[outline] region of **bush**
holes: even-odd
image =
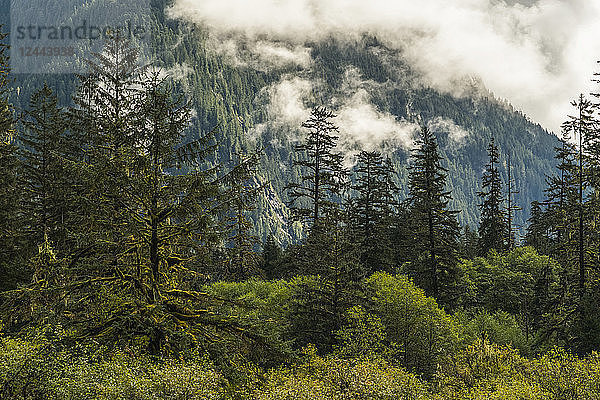
[[[502,345],[508,345],[519,350],[523,354],[531,354],[531,347],[522,329],[515,316],[502,311],[492,313],[483,310],[472,315],[461,313],[455,313],[454,318],[458,326],[462,327],[461,338],[464,344],[469,345],[473,343],[478,339],[483,339],[488,340],[492,343]]]
[[[562,350],[554,349],[543,356],[532,360],[524,358],[515,350],[505,346],[494,345],[484,340],[478,340],[477,342],[443,362],[436,376],[436,384],[437,392],[433,398],[441,400],[460,399],[506,399],[565,400],[600,399],[600,357],[596,353],[585,359],[578,358]]]
[[[226,398],[226,383],[223,377],[217,373],[209,362],[201,359],[187,362],[157,362],[141,356],[135,357],[119,352],[108,358],[92,356],[89,352],[81,348],[70,352],[59,350],[51,343],[41,338],[34,341],[2,338],[0,342],[0,398],[20,400],[46,399],[67,400],[91,399],[106,400],[152,400],[157,399],[180,400],[218,400]]]
[[[223,315],[229,315],[231,320],[243,328],[253,337],[243,337],[239,341],[231,340],[212,345],[214,348],[213,355],[218,358],[227,354],[233,355],[240,354],[249,361],[255,362],[267,367],[275,366],[290,356],[292,340],[289,336],[289,324],[287,318],[287,311],[293,291],[292,285],[284,281],[275,281],[269,282],[254,280],[250,280],[242,282],[219,282],[209,285],[205,289],[212,296],[223,301],[219,311]]]
[[[329,400],[345,399],[360,400],[414,400],[427,398],[427,392],[422,382],[413,375],[400,368],[394,367],[383,361],[347,360],[330,357],[322,358],[315,355],[314,347],[309,353],[307,361],[293,368],[287,368],[275,370],[270,373],[264,386],[256,391],[253,398],[260,400]]]
[[[96,364],[91,364],[83,360],[76,360],[64,370],[62,376],[55,378],[51,384],[53,397],[57,399],[74,400],[84,399],[129,400],[150,400],[158,399],[181,400],[217,400],[226,398],[225,381],[207,362],[189,362],[185,363],[171,361],[163,364],[155,363],[143,358],[132,359],[129,355],[118,354],[109,360]]]
[[[423,290],[418,288],[406,277],[401,275],[393,276],[386,273],[376,273],[366,280],[366,285],[374,313],[378,316],[385,327],[386,336],[390,346],[398,350],[396,358],[399,362],[410,370],[430,376],[435,372],[440,358],[452,352],[458,344],[458,330],[453,321],[443,310],[438,307],[434,299],[426,296]]]
[[[386,340],[385,327],[382,323],[380,318],[368,313],[360,306],[355,306],[348,310],[345,315],[345,323],[337,333],[338,340],[340,344],[337,349],[336,353],[341,357],[346,358],[366,358],[368,359],[386,357],[389,352],[385,345]]]

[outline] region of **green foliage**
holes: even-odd
[[[488,396],[495,398],[503,398],[496,395],[496,391],[507,393],[507,389],[512,390],[520,385],[515,385],[514,380],[522,380],[524,370],[527,368],[527,360],[518,355],[516,351],[510,348],[491,345],[486,340],[478,340],[477,342],[442,363],[436,377],[436,385],[438,389],[437,399],[482,399]],[[531,399],[542,399],[536,392],[531,393],[531,385],[525,384],[526,388],[522,388],[514,394],[517,395],[524,390],[529,395],[517,398]]]
[[[386,337],[385,328],[379,317],[368,313],[360,306],[354,306],[348,310],[344,316],[344,324],[341,329],[337,332],[338,340],[340,344],[336,350],[340,357],[347,358],[380,358],[386,355],[387,350],[385,346]]]
[[[495,344],[509,346],[518,350],[523,354],[529,354],[531,351],[531,345],[516,317],[504,311],[498,311],[491,313],[484,310],[471,315],[463,313],[457,313],[454,317],[461,330],[461,341],[470,345],[478,340],[487,340]]]
[[[211,366],[208,362],[185,362],[167,361],[163,363],[155,363],[143,358],[134,358],[130,355],[119,353],[107,360],[92,364],[84,360],[71,360],[63,372],[66,376],[57,376],[51,382],[52,398],[61,399],[76,399],[89,398],[106,400],[113,399],[134,399],[138,400],[163,399],[217,400],[226,398],[225,381]]]
[[[384,273],[377,273],[366,280],[366,293],[368,293],[373,313],[378,316],[385,327],[387,341],[394,351],[396,360],[409,369],[430,376],[435,372],[438,363],[442,357],[452,352],[458,343],[458,330],[451,317],[438,307],[434,299],[426,296],[423,290],[418,288],[405,276],[394,276]]]
[[[0,396],[16,400],[53,399],[143,400],[159,399],[182,400],[217,400],[226,398],[226,381],[212,366],[208,361],[200,359],[186,362],[170,360],[159,362],[132,353],[116,352],[109,356],[98,356],[98,350],[83,347],[73,352],[66,351],[41,337],[31,341],[4,338],[0,339]]]
[[[442,158],[439,154],[437,140],[427,127],[423,126],[412,155],[413,162],[410,168],[408,205],[411,215],[411,223],[414,251],[410,266],[412,275],[419,286],[425,289],[427,293],[438,299],[447,305],[454,305],[456,300],[452,288],[457,277],[456,266],[459,229],[456,217],[457,212],[449,210],[449,203],[451,195],[446,186],[447,170],[441,166]]]
[[[293,356],[292,345],[293,337],[289,336],[290,323],[288,319],[288,308],[294,293],[294,285],[284,281],[277,281],[267,282],[256,280],[249,280],[242,282],[215,282],[205,287],[207,293],[216,298],[224,300],[220,310],[222,314],[235,316],[236,320],[248,329],[248,333],[255,335],[256,341],[248,340],[236,340],[232,338],[220,344],[216,343],[211,351],[216,359],[235,357],[236,353],[241,355],[246,359],[263,366],[272,366],[282,362]]]
[[[436,389],[435,399],[555,399],[594,399],[600,396],[599,372],[600,359],[596,353],[585,359],[577,358],[563,350],[555,349],[536,359],[528,360],[520,356],[518,352],[508,347],[492,345],[485,341],[479,340],[467,349],[455,355],[442,364],[436,376]]]
[[[485,167],[482,179],[482,191],[477,194],[483,200],[480,204],[481,215],[481,219],[479,227],[479,251],[480,255],[486,255],[491,248],[501,252],[506,246],[506,239],[510,235],[504,210],[504,200],[502,184],[498,167],[500,163],[500,155],[493,136],[488,148],[488,154],[489,160]]]
[[[577,132],[582,141],[579,150],[565,142],[557,152],[560,175],[550,179],[547,202],[536,204],[527,240],[563,265],[527,246],[500,254],[494,251],[512,247],[511,222],[504,228],[499,151],[510,148],[524,198],[534,197],[541,187],[553,138],[474,87],[468,97],[455,98],[413,85],[411,72],[393,89],[371,94],[379,110],[402,118],[416,108],[426,120],[442,114],[477,134],[458,144],[444,132],[422,131],[410,164],[403,150],[392,152],[385,162],[380,152],[360,153],[354,181],[355,196],[346,197],[346,177],[341,154],[335,152],[338,137],[333,112],[317,106],[304,124],[309,137],[294,148],[276,124],[264,123],[261,141],[269,158],[248,157],[243,133],[265,120],[264,87],[286,75],[286,68],[268,72],[228,65],[227,60],[207,49],[203,29],[182,34],[183,23],[166,21],[159,11],[151,23],[163,28],[153,44],[173,50],[158,57],[166,68],[186,63],[195,68],[180,80],[166,82],[160,73],[139,66],[137,51],[122,40],[109,41],[105,53],[96,55],[81,80],[67,116],[60,105],[73,77],[50,78],[61,85],[54,94],[49,85],[34,85],[37,78],[21,77],[15,99],[34,93],[17,136],[15,130],[5,46],[0,47],[0,261],[1,331],[16,336],[0,339],[0,398],[197,399],[309,399],[599,398],[600,359],[593,351],[600,346],[598,256],[600,143],[593,119],[594,106],[582,98],[575,104],[580,114],[564,125],[566,133]],[[330,40],[308,44],[324,83],[323,103],[341,92],[342,75],[355,67],[362,78],[383,83],[400,79],[380,54],[393,56],[376,39],[366,35],[355,43]],[[482,190],[481,237],[467,228],[459,242],[456,208],[463,208],[462,221],[473,224],[479,217],[473,210],[484,158],[482,138],[498,133],[498,147],[492,142]],[[304,240],[283,250],[278,246],[300,237],[301,224],[286,227],[288,212],[280,198],[285,180],[294,217],[311,227]],[[268,278],[291,277],[289,281],[218,282],[223,276],[241,280],[256,274],[261,263]],[[557,348],[532,360],[521,356],[541,353],[557,342],[591,355],[583,360]],[[265,245],[263,261],[256,254],[258,242],[254,231],[278,234]],[[217,125],[222,127],[221,147],[215,151],[213,134],[199,134]],[[413,277],[380,273],[364,278],[374,270],[401,270]],[[435,301],[454,310],[465,309],[451,317]],[[474,258],[477,241],[486,257]],[[237,163],[227,174],[217,165]],[[307,346],[305,358],[299,363],[297,350]],[[408,193],[396,191],[408,182]],[[397,165],[411,164],[408,173]],[[414,375],[430,380],[432,388]],[[174,95],[186,91],[191,99]],[[162,13],[163,0],[154,3]]]
[[[468,261],[463,261],[459,267],[465,274],[463,298],[463,305],[469,308],[484,308],[492,312],[503,311],[517,316],[520,324],[528,339],[537,331],[548,328],[560,302],[562,290],[560,276],[561,268],[556,261],[547,256],[539,255],[532,247],[522,247],[505,254],[499,254],[492,250],[486,258],[478,258]]]
[[[283,399],[296,400],[323,399],[386,400],[397,399],[408,400],[427,399],[427,393],[425,386],[418,378],[402,369],[392,366],[381,360],[348,360],[331,357],[323,358],[316,356],[314,349],[308,348],[307,361],[292,368],[285,368],[273,371],[268,374],[265,385],[255,392],[254,398],[260,400],[272,400]]]

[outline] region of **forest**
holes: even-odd
[[[525,236],[521,239],[517,222],[520,193],[512,165],[491,135],[475,201],[481,214],[476,228],[460,223],[438,137],[424,118],[409,157],[406,184],[399,184],[397,165],[383,152],[361,150],[355,167],[349,171],[337,146],[340,134],[334,111],[319,103],[302,124],[303,138],[293,146],[293,173],[285,188],[289,218],[279,224],[301,226],[297,240],[283,240],[271,234],[264,238],[255,227],[259,200],[270,184],[259,178],[265,149],[227,148],[230,157],[220,159],[223,127],[216,123],[200,135],[190,135],[190,128],[202,115],[164,70],[142,63],[137,48],[116,35],[100,54],[90,54],[87,73],[78,76],[70,104],[64,106],[48,83],[34,89],[26,106],[14,105],[6,44],[0,53],[0,398],[23,399],[600,399],[600,181],[600,134],[597,96],[579,96],[563,126],[563,136],[554,150],[556,167],[545,176],[544,197],[533,202]]]

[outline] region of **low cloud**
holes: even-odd
[[[456,124],[453,120],[445,118],[440,117],[436,117],[428,123],[428,127],[432,132],[436,132],[447,133],[450,140],[456,144],[462,144],[467,137],[469,136],[469,132],[460,126]]]
[[[344,153],[347,165],[351,165],[357,153],[363,150],[372,150],[394,151],[398,149],[408,150],[412,147],[414,136],[419,128],[416,124],[396,117],[387,112],[382,112],[373,104],[370,91],[378,90],[379,85],[371,81],[362,81],[355,70],[347,70],[341,91],[335,95],[331,102],[330,108],[337,114],[333,122],[339,127],[338,150]],[[263,95],[267,101],[268,122],[257,126],[250,134],[254,139],[263,134],[266,129],[275,130],[291,141],[298,141],[303,135],[301,125],[310,116],[311,104],[314,104],[313,93],[318,92],[321,83],[308,79],[292,76],[287,76],[264,91]]]
[[[586,93],[592,90],[591,76],[594,71],[596,58],[600,58],[600,42],[596,40],[600,33],[600,2],[585,0],[533,0],[529,1],[483,0],[423,0],[419,1],[357,0],[176,0],[169,12],[174,17],[183,18],[204,24],[223,47],[228,46],[224,38],[230,38],[236,48],[231,54],[239,54],[237,42],[253,43],[248,50],[258,59],[276,66],[290,61],[304,67],[310,64],[305,49],[311,41],[334,35],[341,37],[357,37],[364,32],[374,34],[389,47],[401,50],[413,68],[419,72],[427,85],[453,94],[465,79],[477,77],[500,98],[508,98],[511,103],[548,128],[558,131],[561,122],[570,110],[569,101],[581,92]]]

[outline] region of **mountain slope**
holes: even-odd
[[[516,215],[516,223],[523,228],[529,215],[531,201],[542,199],[546,175],[551,174],[555,164],[553,156],[558,139],[503,102],[498,100],[475,80],[462,81],[456,93],[443,93],[430,87],[404,62],[402,53],[387,48],[374,37],[368,35],[350,40],[331,38],[307,44],[310,67],[301,67],[292,62],[266,64],[239,50],[250,44],[239,43],[233,56],[216,47],[206,30],[164,17],[164,1],[155,1],[151,53],[148,57],[176,77],[179,89],[186,92],[196,113],[190,138],[218,126],[221,147],[215,161],[227,165],[239,151],[252,151],[256,145],[264,149],[265,154],[261,162],[261,179],[270,183],[255,215],[257,231],[263,238],[272,233],[288,242],[301,233],[287,222],[285,185],[299,174],[291,166],[294,158],[293,143],[302,137],[300,123],[311,106],[325,104],[340,113],[342,148],[348,155],[348,165],[352,166],[352,156],[360,147],[381,148],[391,157],[398,170],[399,198],[405,197],[411,131],[419,120],[430,125],[437,134],[449,174],[449,186],[454,198],[452,207],[460,211],[460,223],[477,227],[479,217],[477,193],[480,189],[480,176],[486,160],[485,150],[491,137],[495,136],[503,161],[510,153],[517,189],[517,203],[523,210]],[[31,93],[45,80],[54,88],[66,105],[75,86],[75,76],[64,75],[15,75],[14,101],[19,108],[25,106]],[[361,134],[361,116],[372,119],[362,119],[367,126],[368,135]],[[47,0],[36,0],[40,7],[46,7]],[[507,169],[501,168],[505,182]],[[282,42],[281,49],[291,48]]]

